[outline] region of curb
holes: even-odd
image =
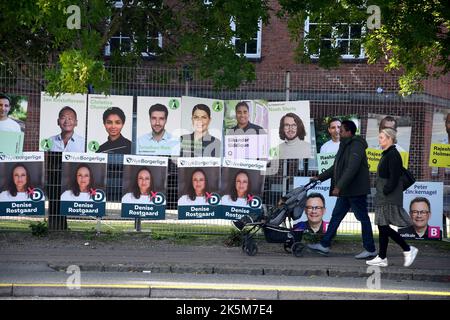
[[[223,265],[169,264],[165,264],[151,264],[137,265],[115,264],[108,265],[102,264],[77,264],[81,271],[90,272],[138,272],[161,273],[192,274],[227,274],[281,276],[302,276],[309,277],[313,276],[322,277],[343,277],[366,278],[374,272],[362,267],[348,268],[326,267],[314,266],[302,267],[302,269],[294,268],[278,268],[262,266],[246,267],[240,267]],[[391,280],[405,280],[450,283],[450,271],[442,270],[416,269],[394,268],[380,268],[381,275],[384,279]],[[49,264],[48,266],[57,271],[65,272],[71,264],[65,263],[59,264]]]

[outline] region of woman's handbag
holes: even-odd
[[[400,178],[401,183],[402,181],[403,187],[403,191],[404,191],[414,184],[416,180],[412,173],[407,169],[403,167],[402,168],[402,174]]]

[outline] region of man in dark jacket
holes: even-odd
[[[308,245],[309,248],[323,254],[328,254],[332,238],[336,235],[337,229],[351,207],[356,217],[361,223],[362,229],[362,235],[364,250],[354,258],[363,259],[376,256],[376,252],[370,219],[368,215],[367,204],[367,196],[370,192],[370,187],[368,163],[365,151],[367,144],[365,140],[359,136],[355,136],[356,130],[356,125],[351,121],[347,120],[342,122],[340,130],[341,142],[332,167],[313,179],[323,181],[331,178],[330,195],[338,197],[327,231],[320,243]]]

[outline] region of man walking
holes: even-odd
[[[359,136],[355,136],[356,130],[356,124],[348,119],[342,122],[340,130],[341,141],[333,166],[313,180],[325,181],[331,177],[330,195],[338,197],[327,231],[320,243],[308,245],[309,248],[321,254],[328,254],[330,250],[331,240],[336,235],[337,229],[349,210],[351,208],[362,227],[362,237],[364,250],[355,256],[356,259],[366,259],[377,255],[375,247],[370,219],[368,215],[367,202],[367,196],[370,192],[369,172],[367,159],[365,151],[367,144],[365,140]]]

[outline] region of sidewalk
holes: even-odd
[[[144,235],[135,236],[131,235],[123,239],[105,241],[102,237],[88,241],[80,234],[52,234],[45,238],[37,238],[25,233],[2,232],[0,236],[0,262],[5,263],[44,263],[54,270],[66,271],[69,265],[78,265],[82,271],[134,272],[171,273],[273,275],[294,276],[348,277],[367,277],[369,273],[365,260],[357,260],[352,257],[362,249],[360,244],[338,237],[329,256],[325,257],[305,249],[302,257],[296,257],[284,251],[282,244],[269,244],[262,240],[258,240],[258,255],[249,257],[238,247],[227,247],[218,241],[213,244],[175,244],[166,240],[153,240]],[[410,243],[419,249],[418,257],[410,268],[403,267],[403,256],[401,250],[392,243],[388,250],[389,267],[381,269],[383,278],[393,280],[407,280],[445,282],[450,283],[450,244],[415,241]]]

